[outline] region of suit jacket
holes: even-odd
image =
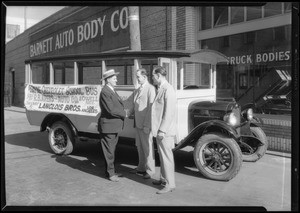
[[[152,105],[151,116],[151,126],[152,132],[154,137],[156,137],[159,130],[163,132],[168,136],[175,136],[176,134],[176,122],[177,118],[176,111],[177,106],[176,95],[174,90],[172,86],[167,82],[165,82],[158,90],[157,94]]]
[[[151,128],[151,107],[154,100],[156,94],[155,87],[148,82],[144,83],[142,90],[141,87],[137,88],[134,92],[134,105],[133,103],[134,109],[134,123],[135,127],[142,129],[145,127]]]
[[[98,121],[98,129],[100,133],[118,133],[122,130],[124,125],[124,121],[126,114],[124,110],[124,106],[122,101],[118,94],[116,93],[110,88],[106,85],[102,88],[99,100],[101,111],[100,117]]]

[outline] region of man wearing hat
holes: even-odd
[[[117,81],[117,75],[120,73],[116,73],[114,69],[111,69],[103,73],[103,77],[104,78],[100,79],[105,81],[105,85],[102,89],[100,95],[100,103],[101,113],[100,117],[98,121],[98,129],[100,133],[100,137],[103,154],[105,159],[106,173],[108,179],[114,182],[118,182],[121,175],[116,173],[114,165],[116,144],[117,146],[119,132],[121,132],[123,128],[124,124],[124,120],[126,116],[123,103],[121,99],[114,89],[116,85]]]

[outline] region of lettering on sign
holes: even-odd
[[[52,85],[28,84],[25,89],[25,98],[24,103],[27,110],[34,111],[59,112],[61,113],[72,114],[88,115],[95,116],[100,112],[99,100],[99,96],[101,91],[101,85],[76,85],[72,86]]]
[[[260,53],[259,53],[255,55],[255,63],[261,63],[279,61],[287,61],[291,59],[290,51],[281,51],[279,52]],[[253,63],[253,55],[241,55],[243,56],[228,57],[228,59],[229,63],[233,65],[244,64],[249,64]]]
[[[129,24],[128,19],[128,7],[123,8],[118,10],[113,11],[109,18],[106,14],[89,21],[86,21],[84,24],[80,24],[74,27],[70,27],[62,32],[57,33],[51,36],[33,43],[29,48],[30,53],[30,57],[40,56],[44,54],[53,52],[74,46],[83,42],[89,41],[93,39],[100,39],[107,34],[109,37],[113,33],[117,34],[122,30],[127,29]],[[107,28],[110,32],[105,31]]]

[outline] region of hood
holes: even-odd
[[[218,101],[214,102],[206,101],[202,101],[204,102],[193,103],[189,106],[190,110],[201,109],[203,109],[211,111],[211,110],[216,111],[225,111],[226,113],[232,111],[233,108],[238,106],[236,102],[232,101],[231,102],[227,101]]]

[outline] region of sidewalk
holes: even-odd
[[[24,113],[26,112],[25,108],[21,107],[13,106],[10,107],[4,107],[4,111],[21,112]]]

